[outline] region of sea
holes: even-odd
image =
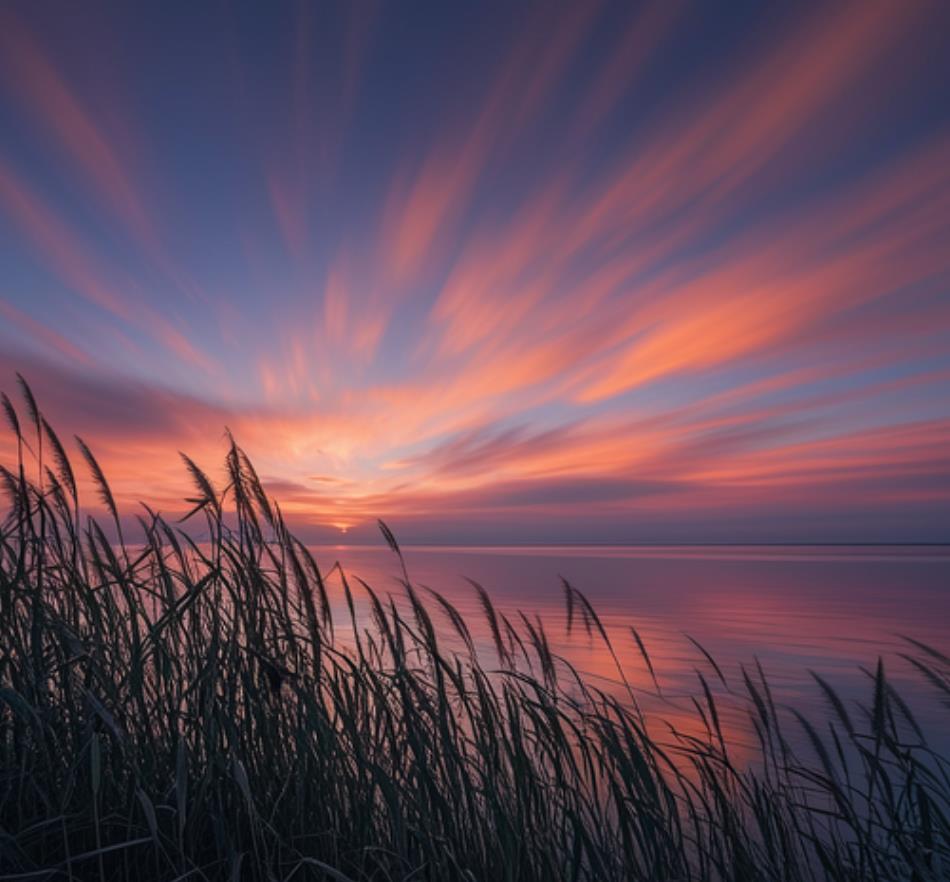
[[[950,656],[950,546],[818,545],[722,545],[714,546],[453,547],[419,546],[402,548],[409,579],[423,599],[437,591],[463,614],[486,665],[496,664],[491,636],[474,582],[484,587],[496,609],[524,629],[522,614],[533,624],[541,621],[550,648],[601,690],[644,702],[653,717],[681,727],[694,726],[697,717],[692,699],[701,693],[700,675],[721,693],[741,689],[744,675],[767,679],[778,709],[793,708],[819,723],[833,714],[814,674],[837,690],[853,714],[870,707],[877,662],[925,731],[943,746],[950,747],[950,710],[946,700],[906,656],[927,656],[913,640]],[[399,606],[405,603],[402,565],[389,546],[314,546],[311,551],[328,578],[336,620],[348,619],[337,564],[348,577],[357,597],[357,628],[369,626],[368,604],[360,598],[359,578],[383,596],[391,593]],[[610,639],[612,653],[595,627],[588,631],[576,614],[569,630],[564,581],[586,596]],[[734,742],[751,744],[747,714],[740,703],[731,703],[723,719]],[[461,650],[461,640],[434,602],[431,610],[447,651]],[[724,688],[707,652],[727,682]],[[647,665],[637,635],[651,661]]]

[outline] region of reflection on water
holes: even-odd
[[[826,711],[808,669],[819,672],[850,701],[867,700],[871,690],[866,672],[883,655],[888,675],[931,731],[946,728],[945,711],[900,654],[908,648],[900,635],[907,635],[948,652],[950,643],[950,546],[718,547],[473,548],[413,547],[403,549],[412,583],[437,589],[463,613],[487,656],[491,654],[491,642],[475,591],[465,577],[484,585],[500,610],[513,617],[519,610],[542,619],[553,648],[605,689],[619,690],[617,669],[605,648],[581,628],[567,636],[562,576],[587,595],[607,628],[624,665],[625,674],[635,689],[650,689],[651,680],[629,629],[635,627],[648,648],[667,702],[663,704],[665,717],[680,717],[680,698],[696,693],[696,668],[710,675],[710,665],[684,635],[694,637],[713,655],[728,678],[741,679],[740,666],[763,665],[777,700],[818,715]],[[348,574],[361,577],[379,591],[400,593],[398,561],[387,547],[315,547],[315,557],[325,570],[338,559]]]

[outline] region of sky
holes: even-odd
[[[189,480],[177,453],[185,450],[222,485],[227,426],[246,450],[297,533],[309,541],[375,542],[378,516],[407,544],[942,541],[950,539],[950,102],[950,5],[940,2],[762,3],[81,3],[10,0],[0,4],[0,387],[13,397],[19,370],[63,439],[78,434],[94,449],[128,517],[142,499],[167,514],[183,513]],[[14,455],[9,433],[0,437],[0,462]]]

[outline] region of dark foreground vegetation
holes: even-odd
[[[203,520],[201,544],[147,509],[141,520],[145,544],[125,545],[112,496],[92,453],[79,444],[112,522],[104,527],[81,514],[73,469],[27,390],[21,416],[3,399],[22,457],[1,473],[10,507],[0,535],[0,878],[124,880],[732,880],[933,880],[950,878],[950,775],[880,666],[869,672],[866,705],[847,704],[819,679],[830,712],[813,722],[776,707],[761,671],[729,684],[711,657],[700,656],[693,727],[674,731],[649,723],[633,697],[604,694],[552,654],[541,622],[523,618],[515,626],[482,595],[492,645],[479,651],[465,621],[443,598],[406,582],[398,603],[343,578],[347,612],[335,627],[323,575],[305,547],[290,535],[242,451],[232,444],[227,457],[228,484],[219,494],[195,464],[185,461],[197,488],[190,526]],[[747,704],[757,757],[741,764],[721,725],[715,696],[727,689]],[[908,642],[908,658],[943,703],[950,701],[950,658]],[[583,595],[565,585],[569,620],[614,647]],[[639,663],[652,672],[646,650],[631,635]],[[371,611],[365,622],[356,621],[354,594]],[[796,730],[797,753],[782,732],[790,723]]]

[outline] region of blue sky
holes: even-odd
[[[225,424],[237,434],[299,530],[311,538],[366,538],[382,515],[409,541],[733,541],[944,540],[950,511],[950,94],[950,65],[941,46],[950,18],[942,3],[810,4],[424,4],[63,4],[12,2],[0,9],[0,364],[8,392],[16,369],[27,375],[63,435],[77,430],[96,448],[125,505],[142,498],[174,511],[187,484],[175,451],[185,448],[213,472],[222,455]]]

